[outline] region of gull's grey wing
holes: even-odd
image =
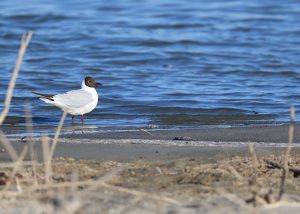
[[[58,102],[67,107],[72,108],[78,108],[83,107],[92,102],[93,101],[92,96],[91,94],[83,90],[74,90],[63,94],[59,94],[54,96],[54,100]]]

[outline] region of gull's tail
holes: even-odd
[[[31,93],[41,96],[39,98],[43,101],[47,103],[53,103],[54,99],[54,97],[53,99],[54,95],[46,94],[45,94],[34,92]]]

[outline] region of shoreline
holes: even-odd
[[[240,127],[218,128],[194,128],[186,129],[188,128],[180,129],[146,129],[118,131],[98,131],[100,130],[89,131],[88,129],[84,129],[76,127],[74,128],[73,133],[63,134],[62,133],[61,137],[69,139],[82,139],[86,138],[91,139],[132,139],[165,140],[173,140],[177,137],[179,141],[182,140],[194,141],[229,142],[254,142],[277,143],[283,143],[287,142],[288,131],[289,125],[282,125],[278,126],[258,126]],[[297,131],[300,130],[300,125],[295,125],[295,130],[294,143],[300,143],[300,133]]]
[[[86,138],[95,139],[138,139],[161,140],[174,140],[174,138],[186,137],[193,141],[207,141],[242,142],[259,142],[280,143],[287,142],[287,136],[289,124],[272,125],[242,126],[218,127],[213,126],[211,127],[191,127],[163,129],[156,128],[136,127],[130,127],[127,129],[110,129],[93,126],[73,126],[67,124],[62,127],[60,137],[71,139],[82,139]],[[29,135],[27,132],[26,127],[22,126],[2,126],[3,132],[9,137],[14,140],[20,139]],[[55,133],[57,126],[33,126],[34,131],[32,134],[33,137],[48,136],[52,137]],[[300,133],[298,134],[297,130],[300,130],[300,124],[295,123],[295,132],[294,143],[300,143]]]
[[[61,135],[54,154],[54,158],[63,157],[70,157],[76,159],[81,159],[101,161],[118,161],[125,162],[139,160],[155,161],[156,160],[168,160],[186,158],[195,158],[210,162],[218,159],[227,158],[238,155],[243,156],[248,155],[249,144],[254,144],[256,148],[258,155],[276,154],[280,154],[284,151],[287,144],[288,130],[288,125],[283,126],[279,126],[228,128],[178,129],[180,130],[155,130],[133,131],[107,132],[95,132],[91,133],[81,129],[78,131],[76,126],[73,134],[65,134]],[[13,147],[20,153],[27,139],[18,137],[10,137]],[[294,142],[292,152],[300,152],[300,136],[297,131],[299,130],[300,126],[296,124]],[[35,146],[39,159],[42,160],[42,148],[39,137],[35,137]],[[0,161],[11,161],[7,152],[0,152]]]

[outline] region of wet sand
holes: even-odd
[[[164,140],[172,140],[176,137],[187,137],[191,138],[195,141],[210,141],[219,142],[217,141],[226,142],[266,142],[283,143],[287,142],[288,125],[282,125],[278,126],[259,126],[224,128],[209,128],[187,129],[165,130],[142,129],[148,131],[147,132],[139,130],[138,131],[100,132],[96,131],[94,132],[90,132],[89,129],[83,129],[80,127],[75,127],[72,134],[66,134],[65,137],[71,139],[81,138],[98,139],[141,139]],[[300,125],[295,125],[295,137],[294,139],[296,143],[300,143],[300,132],[298,132]]]
[[[80,127],[75,127],[72,134],[62,134],[55,152],[55,157],[70,157],[80,159],[107,161],[130,161],[142,159],[149,160],[168,160],[182,158],[197,158],[208,161],[223,158],[227,158],[236,155],[244,155],[248,153],[248,144],[255,144],[258,155],[262,154],[276,154],[281,153],[286,145],[287,141],[288,126],[277,126],[275,127],[258,127],[236,128],[215,128],[193,129],[167,130],[160,130],[105,132],[90,132],[89,129],[83,129]],[[12,138],[15,149],[20,152],[26,142],[26,138]],[[295,140],[293,152],[297,153],[300,149],[300,135],[298,131],[299,126],[295,126]],[[41,160],[42,149],[38,136],[35,145]],[[11,160],[5,151],[0,154],[0,160]],[[69,131],[70,127],[65,127],[63,132]]]
[[[188,145],[189,143],[179,146],[177,142],[171,141],[121,140],[105,140],[97,141],[99,140],[81,139],[79,140],[61,139],[56,148],[54,157],[70,157],[75,159],[79,159],[103,161],[115,161],[124,162],[140,160],[154,161],[159,160],[170,160],[184,158],[195,158],[207,162],[211,162],[232,157],[237,155],[242,156],[247,155],[249,150],[248,145],[250,143],[244,144],[237,144],[239,143],[217,145],[210,142],[193,142],[200,144],[196,145]],[[284,147],[273,144],[271,145],[267,145],[255,144],[257,155],[276,154],[281,154],[285,149]],[[36,143],[35,147],[40,160],[42,160],[42,147],[40,143]],[[9,161],[11,160],[9,156],[6,152],[0,152],[0,161]],[[18,142],[14,142],[13,145],[16,150],[20,153],[25,143]],[[299,147],[294,147],[292,153],[300,153],[300,148]],[[29,156],[25,159],[29,161]]]

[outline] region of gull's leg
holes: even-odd
[[[72,115],[72,127],[74,124],[74,115]]]
[[[81,120],[83,126],[84,124],[84,117],[85,116],[81,115]]]

